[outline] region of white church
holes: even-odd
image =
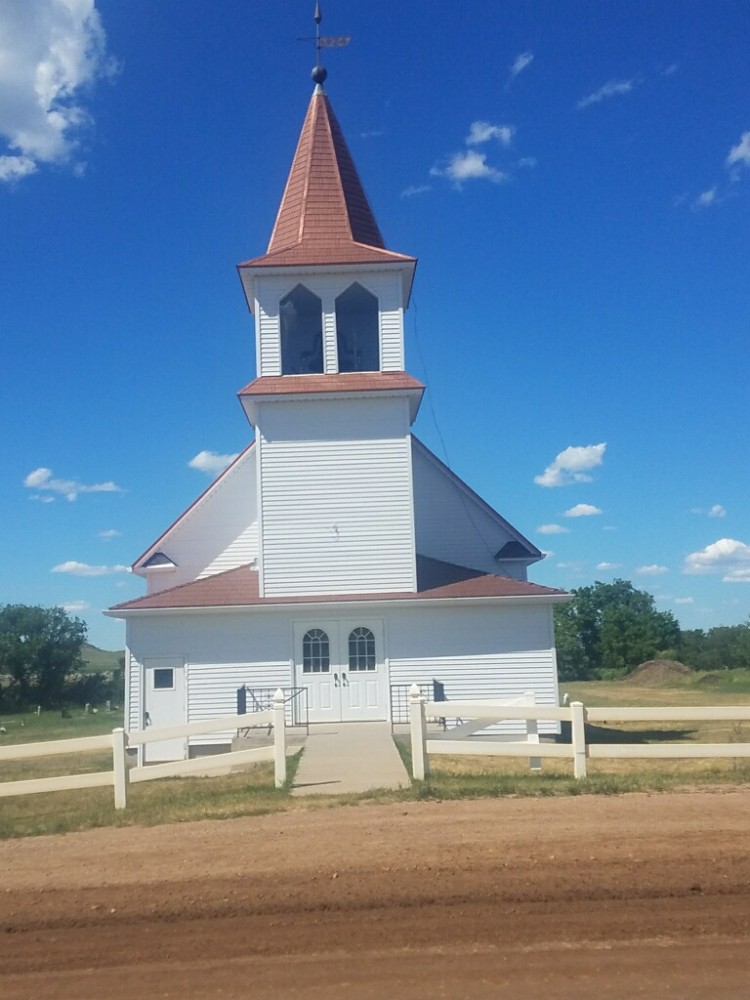
[[[326,71],[315,69],[316,82],[266,253],[237,266],[248,305],[254,318],[257,377],[238,392],[255,439],[213,483],[133,564],[132,571],[146,579],[148,595],[117,605],[106,613],[126,621],[126,727],[177,725],[237,712],[239,691],[250,709],[264,692],[280,687],[289,693],[295,716],[319,724],[392,719],[394,697],[416,682],[449,698],[514,697],[533,689],[538,704],[558,704],[552,607],[567,596],[561,591],[527,582],[527,568],[543,554],[454,474],[411,432],[425,389],[405,368],[404,325],[417,260],[387,249],[323,86]],[[184,757],[204,739],[155,744],[151,759]]]

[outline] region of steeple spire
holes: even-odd
[[[387,250],[339,124],[320,83],[316,84],[304,122],[266,254],[239,266],[285,266],[372,263],[414,263],[414,258]]]

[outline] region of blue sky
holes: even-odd
[[[420,257],[407,328],[407,367],[429,387],[415,430],[428,446],[549,556],[529,573],[536,582],[569,588],[622,576],[650,592],[688,628],[739,623],[750,615],[748,335],[750,331],[750,14],[746,1],[472,2],[324,0],[324,34],[353,36],[349,47],[327,52],[328,90],[389,248]],[[209,483],[212,468],[247,444],[251,435],[235,393],[254,376],[253,329],[234,266],[266,247],[311,89],[312,48],[296,39],[312,33],[312,2],[218,0],[0,0],[0,332],[2,336],[0,603],[62,604],[88,621],[91,641],[110,649],[123,646],[123,624],[103,618],[99,609],[144,592],[127,567]]]

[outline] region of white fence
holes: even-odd
[[[24,759],[98,750],[112,750],[113,770],[0,783],[0,797],[85,788],[114,786],[114,808],[125,809],[128,784],[166,777],[204,774],[268,760],[274,760],[275,787],[282,787],[286,780],[286,738],[284,693],[277,689],[273,699],[273,707],[263,712],[229,716],[177,726],[129,732],[119,728],[105,735],[0,747],[0,760]],[[250,725],[268,725],[273,727],[274,740],[272,745],[222,754],[141,767],[130,767],[127,758],[127,748],[165,740],[243,728]]]
[[[667,742],[663,743],[586,743],[585,723],[612,722],[667,722],[750,721],[750,705],[741,706],[630,708],[587,708],[578,701],[564,707],[526,706],[491,700],[471,701],[429,702],[422,698],[417,685],[410,689],[410,719],[413,777],[423,779],[430,774],[429,756],[436,754],[509,756],[529,759],[532,768],[543,758],[572,759],[574,776],[581,779],[587,777],[587,760],[591,758],[646,758],[655,759],[678,758],[750,758],[750,742],[706,743]],[[465,736],[504,720],[525,720],[532,725],[525,741],[471,740]],[[571,727],[571,743],[539,743],[535,724],[542,720],[569,722]],[[439,739],[428,739],[426,721],[428,717],[448,715],[474,722],[471,726],[458,726]],[[455,734],[457,739],[446,738]]]

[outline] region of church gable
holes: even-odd
[[[412,457],[416,545],[419,555],[525,581],[527,565],[542,559],[542,553],[445,466],[425,445],[412,435]]]
[[[147,578],[149,594],[256,561],[258,556],[255,447],[252,443],[165,532],[133,563],[133,572]]]

